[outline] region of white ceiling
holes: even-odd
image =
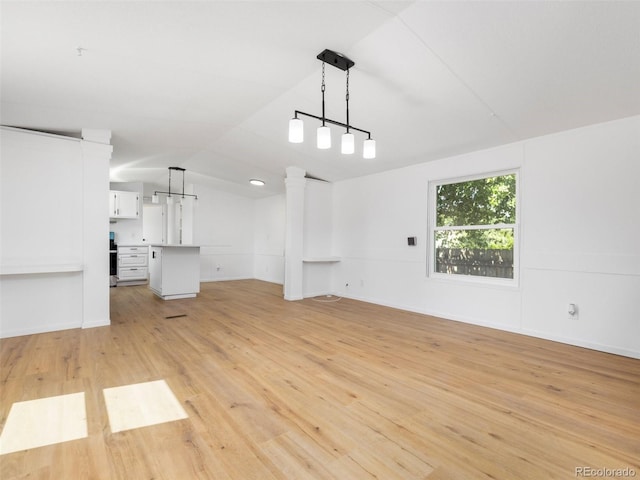
[[[83,127],[111,129],[113,149],[111,181],[142,181],[166,186],[169,165],[185,167],[187,182],[205,183],[241,195],[260,196],[283,192],[286,166],[303,167],[310,175],[332,181],[378,172],[590,124],[640,114],[640,2],[444,1],[259,1],[33,2],[1,1],[1,123],[5,125],[77,135]],[[353,126],[371,131],[378,148],[376,160],[364,160],[361,155],[362,136],[357,135],[356,155],[344,156],[339,153],[339,128],[332,128],[334,148],[324,152],[315,148],[313,134],[319,122],[305,118],[306,142],[298,145],[287,142],[288,121],[296,109],[321,115],[321,63],[315,56],[326,48],[341,52],[356,62],[350,74],[350,119]],[[345,72],[327,66],[327,117],[344,122]],[[266,180],[266,187],[249,187],[250,177]]]

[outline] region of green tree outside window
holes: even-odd
[[[508,278],[513,278],[513,255],[516,218],[516,173],[508,174],[455,183],[441,184],[436,186],[436,222],[434,234],[437,272]]]

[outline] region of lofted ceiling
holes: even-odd
[[[299,166],[316,178],[335,181],[411,165],[577,127],[640,114],[640,2],[626,1],[501,1],[260,1],[30,2],[1,1],[1,124],[77,136],[82,128],[100,128],[112,130],[111,180],[166,185],[168,166],[186,167],[187,183],[204,184],[238,194],[257,197],[283,192],[286,166]],[[348,156],[339,153],[340,128],[332,127],[334,148],[317,151],[313,136],[320,122],[305,118],[305,144],[290,144],[287,139],[288,122],[295,109],[321,115],[321,62],[315,58],[325,47],[342,53],[356,62],[350,73],[350,124],[370,131],[377,144],[377,159],[362,159],[362,136],[356,134],[356,154]],[[345,74],[329,66],[326,71],[326,116],[342,122],[345,117]],[[267,185],[258,188],[248,185],[250,178],[261,178]]]

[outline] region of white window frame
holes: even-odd
[[[427,260],[427,276],[434,279],[463,283],[473,283],[492,286],[519,287],[520,230],[521,216],[520,202],[520,169],[510,169],[460,177],[439,179],[430,181],[428,189],[428,203]],[[472,226],[458,226],[452,227],[448,226],[440,227],[436,226],[437,220],[437,186],[458,183],[462,183],[475,180],[507,175],[515,174],[516,190],[516,222],[511,224],[476,225]],[[436,255],[435,234],[438,231],[498,229],[503,228],[513,228],[514,234],[513,259],[513,278],[488,277],[476,275],[455,274],[436,272]]]

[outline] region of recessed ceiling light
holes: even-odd
[[[257,179],[251,179],[249,183],[255,186],[264,186],[265,184],[265,182],[261,180]]]

